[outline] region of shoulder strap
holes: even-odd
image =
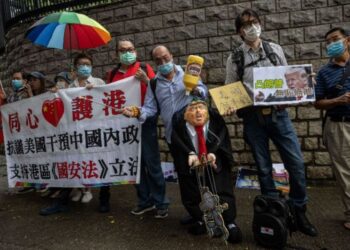
[[[157,78],[152,78],[154,79],[151,79],[149,83],[153,94],[156,102],[157,108],[157,112],[159,115],[160,111],[160,107],[156,94],[156,90],[157,84],[156,86],[157,82]]]
[[[119,62],[116,67],[112,69],[112,70],[109,75],[108,82],[109,83],[111,83],[112,82],[114,77],[119,69],[121,65]]]
[[[278,66],[278,58],[279,58],[278,56],[273,50],[269,42],[264,40],[262,40],[262,42],[263,48],[266,54],[266,55],[269,59],[272,64],[276,66],[277,64]]]
[[[244,71],[244,65],[245,63],[244,58],[244,54],[243,50],[240,46],[233,50],[231,57],[232,63],[236,64],[237,70],[237,74],[240,81],[244,80],[243,79]]]

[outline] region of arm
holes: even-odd
[[[350,92],[345,93],[341,96],[330,99],[326,99],[326,90],[324,86],[326,86],[326,83],[323,76],[322,75],[322,69],[318,74],[316,80],[317,83],[315,87],[316,97],[316,101],[314,105],[316,109],[329,109],[342,105],[346,105],[350,103]]]
[[[239,80],[238,77],[237,70],[237,66],[236,64],[232,62],[232,54],[229,54],[231,55],[227,58],[226,69],[226,75],[225,84],[227,84],[235,82]]]
[[[144,104],[141,108],[141,112],[140,114],[139,121],[142,123],[146,121],[147,117],[151,117],[157,114],[158,111],[156,101],[151,88],[150,84],[148,84],[145,99]]]
[[[192,92],[196,93],[194,92],[199,92],[199,94],[202,98],[207,99],[208,95],[208,90],[206,86],[200,79],[198,82],[197,88],[196,86],[192,91]]]
[[[285,56],[284,52],[281,46],[276,44],[277,45],[275,49],[276,49],[276,52],[280,60],[281,65],[283,66],[287,66],[288,64],[286,59]]]

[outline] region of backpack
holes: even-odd
[[[262,246],[269,248],[283,249],[286,245],[288,236],[288,231],[292,232],[296,231],[296,224],[294,218],[294,210],[292,205],[288,203],[286,199],[282,197],[272,197],[264,195],[259,195],[255,197],[253,208],[254,206],[253,230],[254,238],[257,243]]]
[[[116,67],[112,69],[111,73],[109,75],[108,79],[108,83],[111,83],[118,70],[120,69],[121,65],[119,62]],[[140,64],[140,68],[145,72],[146,72],[147,75],[148,73],[148,72],[147,68],[146,63],[142,62]]]
[[[250,67],[255,65],[260,61],[264,59],[266,59],[261,57],[257,60],[245,65],[244,54],[243,50],[240,46],[233,50],[231,57],[232,63],[235,63],[237,66],[237,74],[241,82],[243,79],[244,72],[245,68]],[[274,66],[278,65],[278,62],[280,62],[280,58],[279,57],[273,50],[269,42],[262,40],[262,43],[263,49],[267,57]]]

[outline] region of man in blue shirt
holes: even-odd
[[[323,109],[327,110],[323,134],[323,140],[329,152],[333,165],[333,169],[337,180],[342,189],[342,197],[345,208],[345,218],[344,227],[350,231],[350,149],[350,78],[350,57],[349,50],[350,38],[344,29],[337,27],[328,31],[325,36],[327,46],[326,47],[327,53],[331,58],[329,62],[321,68],[317,75],[316,98],[315,107],[318,109]]]
[[[169,50],[164,46],[161,45],[156,47],[152,51],[152,56],[157,68],[157,73],[155,77],[156,85],[154,93],[152,89],[151,84],[149,84],[146,94],[145,101],[143,107],[139,109],[139,112],[133,112],[132,108],[128,107],[124,109],[124,115],[131,117],[137,116],[140,122],[144,122],[147,118],[155,115],[159,112],[164,124],[165,130],[165,137],[171,152],[172,150],[172,144],[171,139],[173,114],[182,109],[190,103],[193,99],[193,95],[186,95],[186,90],[183,81],[184,72],[180,65],[175,65],[173,62],[173,57]],[[195,92],[203,98],[207,98],[207,87],[199,80],[197,87],[192,93]],[[199,227],[195,224],[189,232],[195,234],[206,233],[201,229],[204,227]],[[185,203],[184,198],[182,195],[183,203]],[[179,174],[179,180],[181,177]]]

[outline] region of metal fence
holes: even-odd
[[[14,25],[19,23],[37,19],[37,18],[53,12],[60,11],[74,11],[109,4],[116,2],[122,2],[126,0],[0,0],[0,51],[4,49],[5,43],[5,35],[8,30]]]

